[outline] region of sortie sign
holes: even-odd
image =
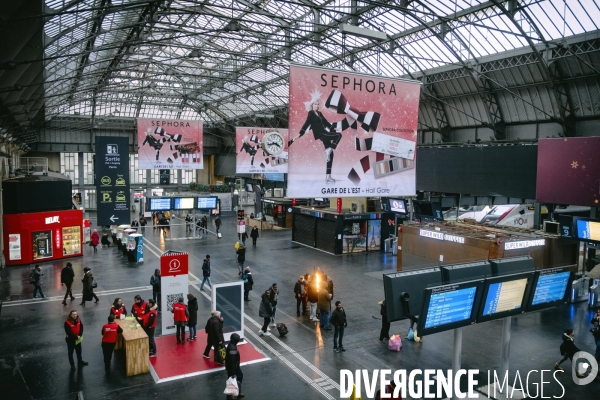
[[[125,137],[96,136],[95,182],[96,184],[98,226],[110,225],[130,224],[130,193],[129,160],[129,139]]]

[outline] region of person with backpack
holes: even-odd
[[[275,319],[276,310],[277,306],[279,292],[277,283],[273,283],[271,287],[269,288],[270,292],[270,299],[273,311],[271,319],[271,326],[274,327],[276,326]]]
[[[380,343],[385,344],[384,339],[385,339],[389,340],[390,334],[389,336],[390,322],[388,321],[387,314],[387,309],[386,305],[385,300],[379,302],[380,308],[380,314],[382,317],[382,325],[379,338]]]
[[[573,356],[581,350],[574,344],[574,340],[575,332],[573,328],[569,328],[564,330],[562,337],[563,342],[560,347],[560,352],[563,357],[559,361],[555,363],[555,370],[559,370],[564,371],[560,364],[568,359],[572,360]],[[584,376],[576,372],[577,377],[581,378]]]
[[[176,327],[176,332],[177,344],[185,344],[185,328],[189,319],[189,314],[188,307],[184,303],[184,297],[179,297],[177,303],[173,304],[172,311],[174,315],[174,323]]]
[[[75,300],[72,291],[72,287],[74,280],[74,272],[72,268],[72,264],[69,262],[67,262],[65,267],[61,271],[61,284],[66,286],[66,292],[62,304],[66,306],[66,300],[70,295],[71,301]]]
[[[191,294],[187,294],[188,302],[187,308],[188,306],[189,320],[188,319],[189,336],[188,341],[192,341],[196,340],[196,331],[197,333],[196,327],[197,323],[198,303],[196,298]]]
[[[200,288],[200,290],[204,290],[203,289],[205,282],[207,282],[209,287],[212,289],[212,287],[210,277],[211,273],[210,262],[210,255],[207,254],[203,262],[202,268],[203,278]]]
[[[242,275],[243,267],[245,260],[246,249],[244,245],[242,244],[241,243],[236,251],[238,264],[238,271],[239,269],[238,275]]]
[[[336,301],[335,304],[336,308],[334,310],[331,315],[330,322],[335,327],[334,336],[334,351],[339,353],[340,352],[344,352],[346,351],[343,346],[343,339],[345,328],[347,325],[347,321],[345,312],[340,301]],[[339,338],[339,344],[338,341],[338,336]]]
[[[149,309],[147,314],[143,321],[142,327],[148,336],[149,340],[149,357],[156,357],[156,346],[154,338],[157,319],[157,305],[154,299],[148,299],[148,305]]]
[[[244,271],[241,278],[244,282],[244,301],[251,301],[249,298],[249,292],[252,290],[254,281],[252,276],[251,271],[249,266],[247,266]]]
[[[89,267],[84,267],[84,275],[82,279],[83,286],[82,299],[82,303],[79,304],[85,307],[85,302],[95,299],[95,303],[99,303],[99,299],[96,295],[93,290],[97,284],[96,284],[90,269]]]
[[[161,278],[160,271],[159,269],[155,269],[155,273],[151,276],[150,281],[150,285],[152,286],[153,294],[153,299],[157,305],[158,307],[158,313],[162,312],[161,311],[161,306],[160,308],[161,300],[160,302],[161,294]]]
[[[37,293],[40,293],[41,298],[48,298],[44,294],[42,288],[42,276],[45,274],[41,272],[41,268],[39,264],[36,264],[34,268],[30,272],[29,278],[29,282],[34,285],[33,298],[37,298]]]
[[[259,236],[259,232],[257,227],[255,225],[250,232],[250,237],[252,238],[252,242],[253,246],[256,246],[256,243]],[[252,216],[251,217],[252,219]]]
[[[271,334],[268,330],[269,328],[269,324],[273,315],[271,303],[270,299],[271,295],[269,288],[263,294],[261,298],[261,302],[259,308],[259,316],[263,318],[263,325],[257,334],[267,336],[271,336]]]
[[[224,342],[223,329],[223,319],[221,316],[221,312],[215,310],[211,312],[211,317],[207,321],[205,327],[205,331],[207,335],[207,344],[203,356],[205,358],[210,358],[210,350],[212,346],[214,349],[214,361],[219,364],[224,364],[224,361],[221,356],[220,348]]]
[[[112,314],[108,316],[108,321],[102,328],[101,335],[102,333],[102,341],[101,345],[103,353],[104,358],[105,370],[107,373],[110,372],[110,368],[112,357],[117,340],[119,334],[123,332],[122,328],[118,324],[114,322],[115,318]]]

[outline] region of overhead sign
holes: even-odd
[[[129,139],[125,137],[96,136],[96,161],[95,176],[97,199],[97,224],[101,226],[108,225],[121,225],[130,223],[130,187],[129,164]]]
[[[293,65],[290,69],[289,91],[288,196],[299,198],[331,196],[336,197],[379,196],[414,196],[416,192],[415,159],[420,88],[419,82],[312,67]]]
[[[250,173],[257,174],[268,173],[272,174],[279,173],[287,173],[288,169],[288,129],[247,127],[236,127],[236,173]]]
[[[138,146],[138,161],[139,169],[179,169],[183,170],[198,169],[203,169],[203,122],[199,120],[173,120],[147,119],[137,118]]]

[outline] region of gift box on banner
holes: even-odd
[[[172,310],[173,304],[177,302],[179,297],[183,297],[187,302],[187,295],[189,291],[188,286],[189,257],[188,253],[181,252],[167,251],[161,255],[160,259],[161,281],[161,294],[162,324],[162,335],[176,334],[176,330]]]

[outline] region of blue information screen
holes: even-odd
[[[570,275],[570,271],[553,274],[540,275],[535,289],[532,305],[536,305],[562,300],[564,297]]]
[[[472,314],[477,287],[473,287],[444,292],[431,294],[430,301],[425,324],[425,328],[430,328],[453,323],[470,319]]]
[[[149,206],[151,211],[166,211],[171,209],[171,198],[150,198],[150,206]]]
[[[600,241],[600,223],[592,221],[584,220],[576,220],[577,234],[577,238],[584,239],[594,241]]]
[[[197,208],[200,209],[213,209],[217,208],[217,197],[199,197],[197,200]]]
[[[485,302],[483,315],[489,315],[501,312],[513,310],[521,308],[527,284],[527,278],[490,284]]]

